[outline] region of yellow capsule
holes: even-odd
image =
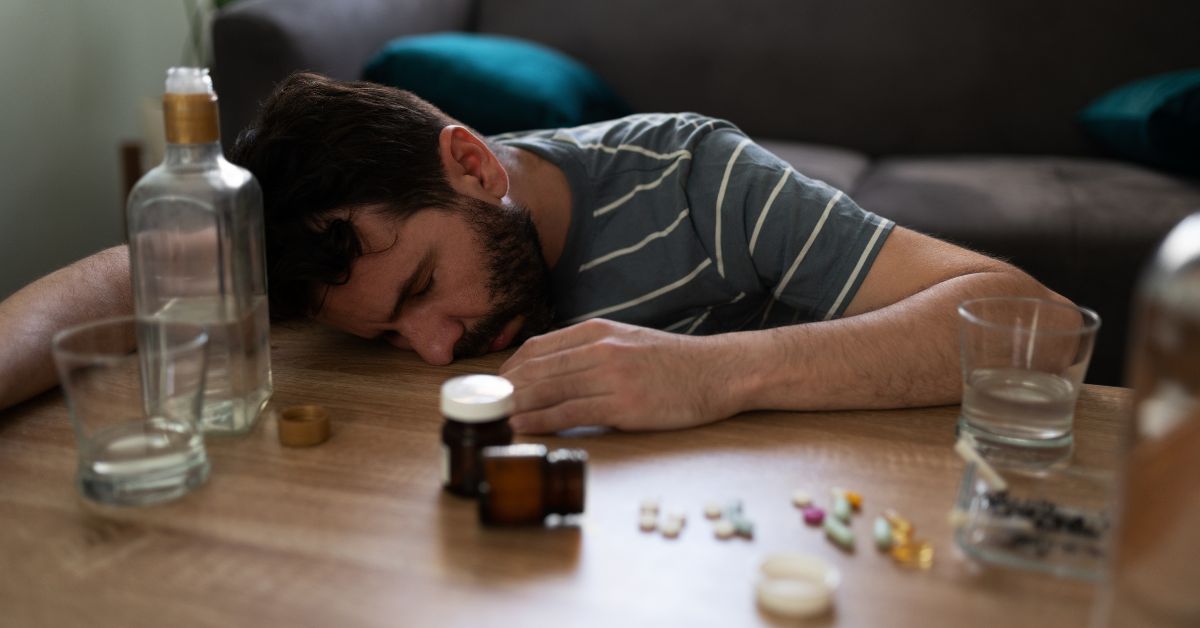
[[[892,528],[894,535],[898,535],[899,538],[909,538],[914,530],[914,526],[908,520],[904,518],[892,509],[886,509],[883,514],[884,518],[888,521]]]
[[[891,551],[892,557],[902,566],[926,570],[932,567],[934,554],[933,546],[926,541],[917,540],[894,546]]]
[[[855,511],[861,510],[863,500],[862,495],[854,491],[845,491],[844,495],[847,500]]]

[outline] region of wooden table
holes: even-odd
[[[1095,591],[1086,583],[973,565],[956,550],[947,518],[964,466],[952,451],[957,407],[894,411],[750,414],[689,431],[642,434],[607,433],[518,439],[589,450],[587,517],[582,527],[562,529],[485,529],[479,525],[474,502],[450,496],[439,488],[439,384],[453,374],[495,371],[503,354],[436,368],[422,364],[416,356],[306,325],[273,329],[274,408],[297,403],[324,403],[335,417],[333,438],[316,449],[285,449],[277,443],[274,416],[268,416],[246,437],[208,439],[213,472],[207,485],[177,502],[151,508],[97,508],[78,498],[74,484],[75,446],[64,403],[56,391],[0,414],[0,626],[506,626],[747,626],[784,624],[758,610],[752,596],[758,563],[770,552],[795,549],[824,557],[842,569],[835,613],[804,625],[875,626],[1084,626]],[[793,488],[804,488],[823,499],[832,484],[857,489],[865,495],[864,512],[853,520],[860,548],[845,555],[804,523],[789,501]],[[1078,406],[1076,459],[1102,465],[1114,459],[1117,425],[1129,396],[1126,389],[1088,386]],[[936,548],[936,565],[928,572],[901,569],[870,546],[870,522],[885,505],[907,514]],[[717,541],[701,511],[707,501],[740,498],[757,526],[754,540]],[[638,531],[638,504],[645,497],[661,497],[664,511],[685,510],[689,524],[676,541]]]

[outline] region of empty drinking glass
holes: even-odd
[[[53,339],[53,353],[78,442],[78,484],[83,496],[101,503],[119,505],[142,505],[173,499],[204,483],[210,468],[198,426],[205,382],[207,336],[202,325],[129,317],[117,317],[88,323],[59,332]]]

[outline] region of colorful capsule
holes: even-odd
[[[932,567],[934,553],[932,545],[928,541],[917,540],[895,545],[891,550],[892,557],[902,566],[926,570]]]
[[[833,511],[834,515],[844,523],[849,523],[852,512],[852,507],[850,502],[845,494],[841,494],[834,500]]]
[[[860,493],[853,491],[845,491],[844,495],[847,500],[855,511],[859,511],[862,507],[863,499]]]
[[[825,511],[820,508],[813,506],[805,508],[802,512],[805,523],[811,526],[821,525],[825,517]]]
[[[891,548],[894,542],[892,527],[886,518],[879,516],[874,520],[873,532],[874,540],[877,548],[883,552]]]
[[[847,551],[853,551],[854,547],[854,538],[852,530],[835,517],[826,517],[823,523],[823,527],[827,537],[838,546]]]
[[[742,516],[732,517],[729,521],[733,524],[735,532],[737,535],[748,539],[753,537],[754,525],[750,520]]]

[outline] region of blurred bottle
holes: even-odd
[[[243,433],[252,427],[272,392],[269,352],[269,322],[266,294],[263,212],[260,187],[250,172],[225,160],[219,142],[217,100],[207,69],[174,67],[168,70],[163,105],[167,146],[163,163],[146,174],[133,189],[127,204],[128,233],[136,314],[204,324],[209,334],[209,355],[202,429],[209,433]]]
[[[1167,237],[1139,284],[1131,355],[1130,384],[1134,389],[1133,419],[1127,429],[1115,553],[1111,576],[1099,600],[1093,622],[1096,628],[1200,627],[1200,212],[1184,220]]]

